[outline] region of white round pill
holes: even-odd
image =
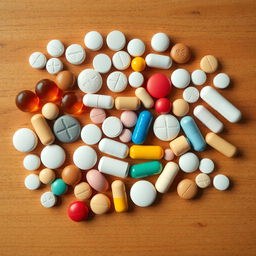
[[[188,86],[190,82],[190,75],[188,71],[184,69],[177,69],[172,73],[171,77],[171,81],[174,87],[179,88],[184,88]]]
[[[100,33],[96,31],[91,31],[87,33],[84,38],[84,43],[87,48],[93,51],[97,51],[100,50],[103,44],[103,39]]]
[[[100,128],[97,125],[93,124],[88,124],[83,127],[81,131],[81,138],[83,141],[85,143],[89,145],[93,145],[98,143],[101,140],[102,136],[102,132]]]
[[[112,64],[111,60],[109,56],[105,54],[99,54],[95,56],[93,60],[93,66],[95,70],[99,72],[104,74],[105,73],[109,72],[111,68]]]
[[[135,182],[132,186],[130,190],[130,195],[131,199],[135,205],[142,207],[146,207],[152,205],[154,202],[156,198],[157,193],[155,187],[148,181],[144,180],[140,180],[140,181]]]
[[[214,163],[211,159],[207,158],[202,158],[204,159],[201,159],[199,166],[199,170],[202,172],[206,174],[210,174],[211,173],[214,171]]]
[[[113,55],[112,60],[114,67],[119,70],[123,70],[127,69],[130,65],[131,59],[130,55],[127,52],[123,51],[119,51],[117,52]]]
[[[142,73],[138,72],[132,72],[129,76],[128,80],[131,87],[136,88],[141,87],[143,85],[144,81],[144,77]]]
[[[96,164],[97,160],[97,154],[95,150],[89,146],[79,146],[75,151],[73,155],[73,161],[75,165],[79,168],[83,170],[88,170],[90,169]]]
[[[151,40],[151,46],[154,51],[159,52],[163,52],[167,50],[170,44],[170,40],[167,34],[163,33],[158,33],[154,34]]]
[[[218,175],[216,175],[213,180],[213,185],[217,190],[221,190],[222,191],[228,189],[229,185],[230,185],[230,181],[228,177],[224,175],[220,174]]]
[[[46,69],[48,72],[48,73],[52,74],[56,74],[63,70],[63,65],[62,61],[57,58],[52,58],[48,60],[46,64]]]
[[[23,160],[23,165],[26,170],[32,171],[36,170],[40,167],[41,163],[39,156],[38,156],[34,154],[30,154],[26,156],[25,156]]]
[[[218,74],[214,77],[213,82],[214,86],[218,88],[223,89],[228,87],[230,83],[230,77],[226,74],[224,73],[220,73]]]
[[[66,156],[65,152],[61,146],[53,144],[51,145],[45,146],[41,152],[41,160],[44,166],[50,169],[56,169],[62,166],[66,158]]]
[[[14,133],[12,141],[13,141],[13,145],[15,148],[17,150],[21,152],[29,152],[33,151],[36,147],[38,143],[38,139],[36,135],[31,129],[25,128],[20,128]]]
[[[64,47],[63,43],[59,40],[52,40],[48,42],[47,47],[47,51],[49,54],[50,55],[54,57],[60,57],[64,52]]]
[[[41,183],[39,179],[39,176],[35,174],[30,174],[26,176],[24,183],[25,187],[30,190],[35,190],[39,188]]]
[[[130,40],[127,46],[127,50],[130,55],[134,57],[142,56],[144,54],[145,50],[145,45],[143,41],[139,39],[134,39]]]
[[[195,181],[198,187],[201,188],[205,188],[209,187],[211,183],[211,179],[208,175],[204,173],[201,173],[197,175],[195,179]]]
[[[50,208],[54,206],[55,205],[57,201],[57,197],[51,192],[45,192],[41,195],[40,199],[41,205],[46,208]]]
[[[43,53],[39,52],[35,52],[31,54],[29,58],[29,62],[32,68],[39,69],[43,69],[45,66],[47,61],[46,57]]]
[[[190,152],[189,152],[184,154],[179,158],[179,165],[181,169],[182,170],[187,173],[191,173],[198,169],[199,164],[199,160],[197,156],[194,153]]]
[[[124,34],[120,31],[115,30],[115,31],[110,32],[107,36],[106,40],[107,46],[108,46],[110,50],[117,51],[119,51],[123,49],[126,43],[126,39]]]
[[[96,71],[92,69],[86,69],[82,71],[81,71],[78,76],[77,81],[78,86],[82,92],[83,91],[85,93],[95,93],[99,91],[101,89],[102,85],[102,78],[100,74]]]
[[[107,78],[107,87],[113,92],[121,92],[125,90],[127,86],[128,82],[126,75],[122,72],[118,71],[113,71],[115,72],[110,73],[108,77]]]
[[[207,78],[207,76],[205,72],[201,70],[197,69],[198,70],[194,70],[191,75],[191,79],[193,84],[196,85],[201,86],[199,85],[203,85],[206,82]]]
[[[106,118],[103,123],[102,126],[103,133],[108,137],[113,138],[118,136],[122,133],[123,127],[123,125],[120,119],[114,116],[109,116],[111,117]]]
[[[69,46],[68,46],[65,53],[65,56],[68,62],[75,65],[80,65],[84,61],[86,57],[86,53],[84,49],[81,45],[77,44],[73,44]]]
[[[183,99],[189,103],[194,103],[198,101],[200,95],[198,89],[194,87],[190,86],[191,87],[187,87],[183,92]]]

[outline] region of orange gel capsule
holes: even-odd
[[[71,114],[78,114],[82,113],[85,109],[85,107],[82,100],[82,96],[74,92],[67,92],[69,93],[65,93],[61,101],[61,107],[64,112]]]
[[[28,90],[24,90],[24,91],[19,92],[17,96],[16,97],[16,105],[21,111],[28,112],[34,112],[38,110],[40,106],[40,101],[37,95],[33,92]]]

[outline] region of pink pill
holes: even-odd
[[[134,127],[137,121],[137,116],[135,112],[133,111],[123,111],[120,118],[122,123],[123,123],[124,126],[129,128]]]
[[[127,143],[131,141],[132,133],[129,129],[123,129],[123,130],[120,136],[119,137],[120,141],[124,143]]]
[[[87,171],[86,177],[87,181],[91,187],[97,191],[102,192],[107,191],[109,187],[108,181],[106,179],[98,170],[94,169]]]
[[[106,112],[102,109],[97,108],[93,108],[90,112],[90,117],[91,121],[97,124],[102,123],[103,123],[103,122],[106,118]]]
[[[165,149],[164,158],[166,161],[169,161],[174,159],[174,154],[171,149]]]

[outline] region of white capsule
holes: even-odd
[[[147,66],[154,68],[167,69],[169,69],[172,65],[172,60],[169,56],[157,54],[148,54],[145,59]]]
[[[83,98],[83,104],[86,106],[98,108],[108,109],[112,109],[114,104],[114,100],[112,96],[96,94],[85,94]]]

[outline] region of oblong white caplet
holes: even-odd
[[[172,60],[169,56],[157,54],[148,54],[145,59],[147,66],[155,68],[165,69],[169,69],[172,65]]]
[[[222,131],[223,127],[223,123],[217,118],[206,108],[202,105],[198,105],[198,106],[194,108],[193,114],[209,129],[213,132],[216,133],[218,133]]]
[[[114,104],[114,100],[112,96],[96,94],[85,94],[83,98],[83,104],[86,106],[98,108],[108,109],[112,109]]]
[[[241,118],[241,112],[230,102],[219,93],[213,88],[210,86],[206,86],[201,90],[200,95],[200,97],[209,105],[218,112],[225,118],[230,122],[233,123],[238,122]]]
[[[98,147],[101,152],[114,156],[120,158],[126,158],[129,152],[129,147],[125,144],[111,139],[105,138],[103,138],[100,142]]]

